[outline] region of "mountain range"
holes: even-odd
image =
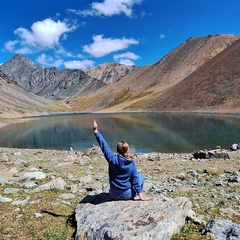
[[[188,39],[157,62],[142,67],[130,66],[117,63],[106,63],[89,69],[79,70],[48,68],[40,66],[24,56],[18,54],[0,66],[0,117],[12,117],[50,113],[64,112],[101,111],[105,112],[126,111],[159,111],[172,112],[170,111],[225,113],[240,113],[240,35],[225,35],[217,34]]]

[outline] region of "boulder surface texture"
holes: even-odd
[[[213,219],[207,223],[203,231],[203,234],[212,236],[214,239],[219,240],[239,240],[240,238],[240,226],[236,224],[229,220],[223,219]]]
[[[91,240],[96,239],[123,239],[121,240],[130,239],[142,239],[146,240],[155,239],[164,240],[171,239],[172,235],[179,232],[184,225],[189,212],[191,212],[192,203],[185,197],[172,198],[160,197],[156,197],[151,201],[132,200],[126,201],[112,201],[107,193],[103,193],[95,195],[89,195],[78,204],[75,210],[75,216],[77,224],[76,240],[85,239]]]

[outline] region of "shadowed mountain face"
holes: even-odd
[[[54,102],[48,99],[40,97],[34,94],[31,94],[21,87],[14,81],[8,78],[5,74],[0,71],[0,118],[16,117],[34,115],[43,114],[53,112],[63,112],[69,110],[63,103],[59,102]]]
[[[144,111],[172,111],[227,112],[239,112],[240,106],[240,90],[239,86],[240,62],[240,36],[234,35],[211,35],[203,37],[195,38],[190,38],[161,59],[160,61],[143,67],[136,67],[113,63],[106,63],[90,69],[83,70],[59,70],[55,68],[46,69],[39,66],[23,56],[17,55],[4,64],[0,66],[0,70],[6,74],[18,84],[29,92],[51,99],[59,100],[66,103],[70,107],[71,111],[121,111],[125,110]]]
[[[97,81],[89,76],[84,72],[80,70],[68,70],[70,69],[59,70],[56,68],[44,68],[34,63],[27,58],[18,54],[2,65],[0,69],[3,72],[16,82],[22,87],[28,91],[41,96],[44,96],[51,99],[61,100],[67,97],[73,97],[76,93],[79,94],[83,91],[86,92],[90,89],[93,91],[107,84],[102,81]]]

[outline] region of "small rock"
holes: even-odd
[[[35,179],[33,178],[38,179],[45,179],[46,177],[45,173],[38,171],[34,172],[26,172],[24,173],[24,177],[30,178]]]
[[[92,178],[91,175],[87,175],[87,176],[82,177],[79,179],[80,183],[84,184],[88,184],[92,182]]]
[[[28,197],[24,200],[17,200],[11,203],[12,205],[16,205],[19,206],[19,205],[23,206],[27,204],[29,199],[31,198],[29,197]]]
[[[198,175],[198,173],[194,170],[189,170],[187,173],[194,177],[197,177]]]
[[[2,197],[0,194],[0,202],[4,203],[5,201],[5,203],[7,202],[11,202],[14,201],[10,198]]]
[[[31,181],[27,182],[23,185],[27,188],[33,188],[37,186],[37,184],[35,182]]]
[[[61,178],[57,178],[52,180],[51,181],[36,188],[35,191],[36,192],[47,190],[53,189],[55,188],[60,190],[64,190],[65,189],[67,185],[65,181]]]
[[[42,218],[44,216],[42,214],[38,213],[34,213],[35,218]]]
[[[240,183],[240,176],[236,176],[229,178],[229,180],[227,181],[231,182],[235,182]]]
[[[5,188],[3,193],[6,194],[15,194],[19,192],[20,190],[21,189],[13,188]]]
[[[75,198],[75,195],[73,194],[69,194],[71,193],[68,194],[67,192],[66,194],[62,194],[58,197],[65,200],[67,199],[71,199]]]

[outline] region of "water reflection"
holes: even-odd
[[[240,143],[240,116],[220,116],[189,114],[180,114],[140,113],[117,113],[113,114],[79,114],[59,115],[36,118],[31,121],[23,123],[6,126],[0,130],[0,146],[5,147],[30,148],[57,149],[61,149],[66,150],[71,147],[76,150],[82,151],[97,143],[93,135],[91,127],[94,117],[97,121],[101,132],[113,150],[115,149],[116,145],[119,140],[126,140],[130,145],[132,152],[156,151],[163,152],[191,152],[195,150],[206,148],[214,148],[219,145],[225,148],[229,148],[233,142]]]

